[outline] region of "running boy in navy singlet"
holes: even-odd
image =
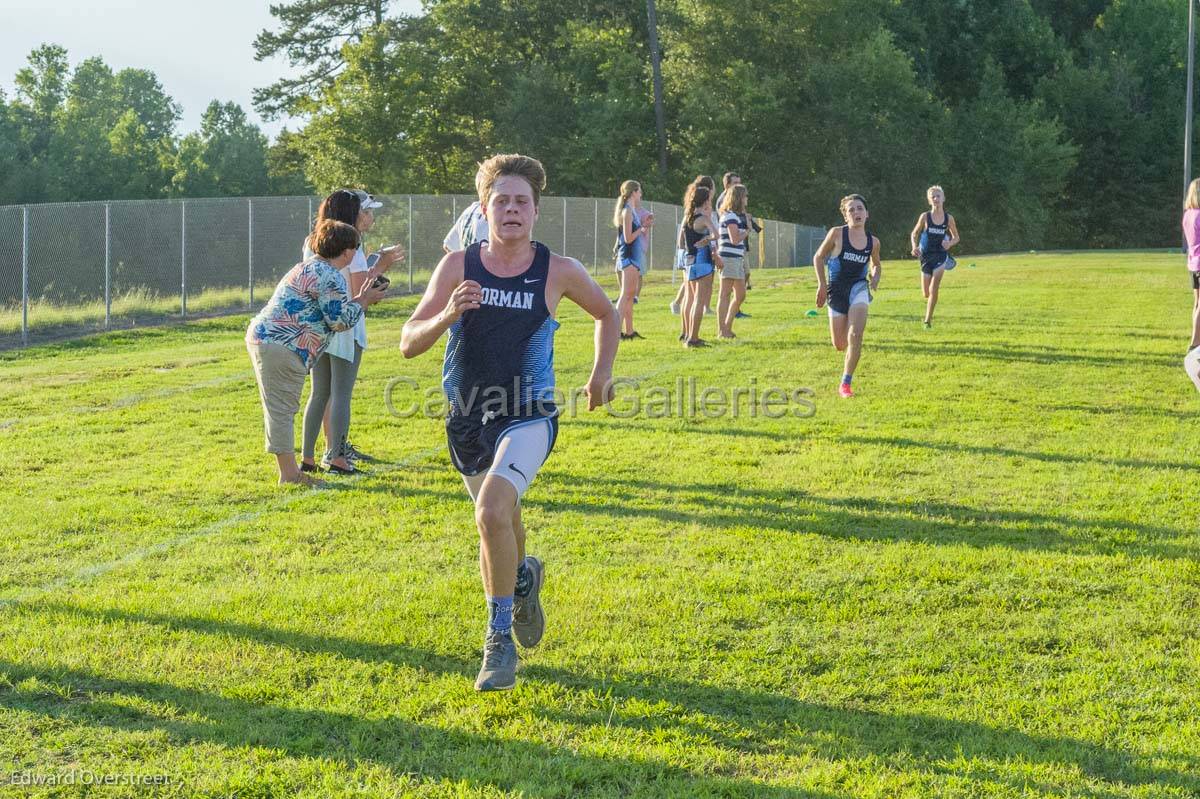
[[[480,564],[489,615],[482,662],[476,690],[507,690],[515,686],[518,657],[513,637],[524,647],[533,647],[541,640],[545,625],[540,596],[544,573],[540,559],[525,556],[525,530],[521,521],[520,500],[552,449],[556,437],[558,409],[554,402],[553,337],[559,326],[554,313],[564,296],[595,318],[595,360],[586,388],[589,411],[611,399],[612,367],[618,345],[619,322],[608,297],[577,260],[554,254],[531,237],[546,176],[540,162],[522,155],[497,155],[481,164],[477,186],[489,229],[488,241],[445,255],[433,273],[422,300],[403,328],[401,346],[405,358],[422,354],[448,331],[442,382],[450,407],[446,427],[451,459],[475,504],[475,519],[481,543]]]
[[[939,290],[949,257],[948,250],[960,241],[955,220],[944,208],[945,194],[941,186],[934,185],[927,190],[927,198],[931,210],[920,215],[910,236],[913,256],[920,259],[922,292],[927,301],[924,326],[929,329],[932,325],[933,313],[938,301]]]
[[[847,225],[831,228],[814,256],[814,265],[819,284],[816,297],[818,308],[828,303],[832,343],[839,352],[845,352],[843,376],[838,390],[841,397],[853,397],[851,382],[860,357],[869,304],[881,278],[880,243],[865,227],[869,215],[862,195],[852,194],[842,199],[839,207]]]

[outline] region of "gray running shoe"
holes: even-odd
[[[524,647],[529,648],[537,646],[543,636],[545,625],[545,617],[540,601],[540,589],[544,581],[544,567],[540,560],[532,556],[527,556],[524,561],[532,576],[532,585],[528,594],[524,597],[518,596],[514,597],[513,630],[516,640]]]
[[[516,686],[516,672],[519,660],[515,644],[510,634],[490,632],[485,639],[483,661],[474,686],[477,691],[487,691],[510,690]]]
[[[356,461],[371,462],[376,461],[376,458],[358,449],[354,444],[347,440],[345,443],[345,455],[348,460],[352,462]]]

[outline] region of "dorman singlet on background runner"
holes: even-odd
[[[945,258],[946,254],[943,244],[948,228],[949,214],[943,209],[943,221],[940,225],[934,224],[932,212],[926,212],[926,224],[920,238],[921,261],[922,267],[935,267],[941,265]]]
[[[842,247],[840,255],[828,261],[829,277],[828,302],[831,309],[837,313],[844,314],[848,312],[850,296],[855,285],[866,280],[872,252],[872,237],[869,230],[865,231],[867,240],[865,249],[854,248],[850,243],[849,226],[842,226]]]
[[[452,462],[461,473],[471,476],[490,467],[498,438],[516,425],[550,418],[556,434],[558,410],[554,402],[553,341],[559,323],[551,317],[545,298],[550,258],[549,248],[533,241],[531,265],[514,277],[497,277],[483,266],[480,242],[471,246],[464,252],[464,279],[479,282],[483,296],[480,308],[466,311],[449,329],[441,382],[450,406],[446,425]]]

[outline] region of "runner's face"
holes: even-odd
[[[538,214],[530,184],[523,178],[516,176],[502,176],[493,185],[484,214],[488,221],[492,236],[501,241],[516,241],[531,239],[532,228],[537,219]]]
[[[938,206],[942,205],[944,202],[944,193],[940,190],[934,190],[928,193],[929,201],[931,205]]]
[[[866,207],[860,200],[854,200],[849,203],[844,213],[845,222],[852,227],[862,227],[869,217]]]

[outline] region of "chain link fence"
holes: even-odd
[[[255,311],[268,299],[278,280],[297,262],[320,200],[316,196],[95,202],[0,207],[0,349],[49,338],[217,314]],[[420,290],[443,254],[442,241],[458,214],[476,198],[469,195],[395,195],[377,197],[384,203],[366,240],[370,249],[399,241],[409,254],[405,265],[392,269],[392,286],[401,293]],[[613,198],[542,197],[534,236],[557,252],[577,258],[599,277],[613,275]],[[808,265],[824,234],[824,229],[762,219],[764,230],[748,242],[751,268]],[[648,268],[675,281],[675,237],[683,209],[675,204],[647,203],[657,218],[648,240]]]

